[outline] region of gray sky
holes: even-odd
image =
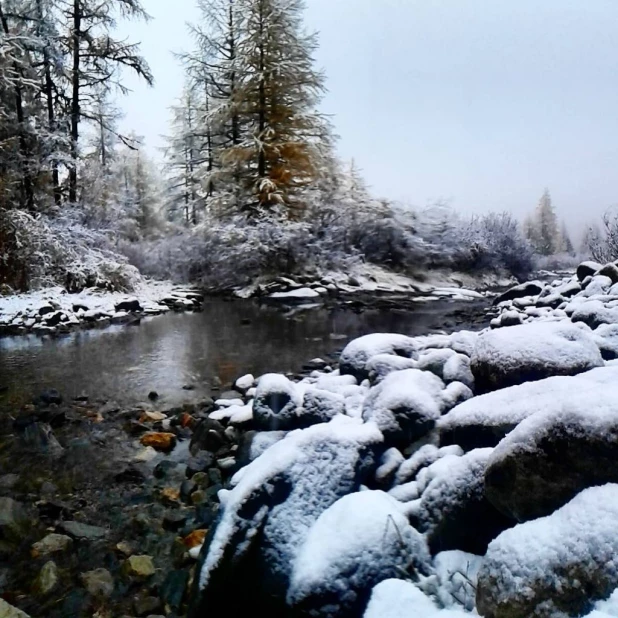
[[[374,193],[421,206],[434,199],[447,198],[461,211],[511,210],[520,216],[533,208],[547,185],[559,214],[568,220],[573,232],[618,201],[618,1],[606,0],[307,0],[307,27],[321,32],[317,63],[327,74],[329,91],[323,103],[323,111],[332,114],[342,158],[355,158]],[[194,0],[142,0],[154,20],[147,25],[137,24],[122,27],[133,40],[139,40],[158,82],[153,90],[132,82],[134,92],[120,103],[126,114],[124,125],[144,136],[151,149],[162,144],[159,136],[167,131],[169,107],[182,88],[183,74],[171,52],[191,48],[184,22],[195,17]]]

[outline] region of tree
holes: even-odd
[[[553,207],[549,190],[546,189],[541,198],[533,217],[527,219],[524,224],[525,233],[536,252],[542,255],[552,255],[561,249],[560,244],[560,237],[556,215]]]
[[[563,221],[561,226],[560,235],[560,239],[561,243],[560,250],[570,255],[575,255],[575,250],[569,234],[567,226],[565,221]]]
[[[117,14],[124,18],[149,18],[138,0],[72,0],[70,7],[66,12],[67,21],[65,42],[71,54],[71,93],[70,97],[71,155],[72,162],[69,171],[69,202],[75,202],[77,198],[80,124],[84,119],[96,122],[97,118],[92,108],[96,104],[102,88],[118,87],[122,93],[127,90],[118,79],[118,72],[121,67],[129,68],[152,85],[153,78],[148,65],[138,52],[138,45],[113,38],[111,32],[115,26]]]

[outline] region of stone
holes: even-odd
[[[537,281],[533,281],[531,282],[527,282],[513,287],[495,298],[493,302],[494,305],[498,305],[502,302],[530,296],[538,296],[543,290],[543,285]]]
[[[59,580],[57,565],[52,561],[48,561],[42,568],[33,584],[33,592],[38,595],[43,596],[47,596],[57,587]],[[0,616],[4,616],[3,615],[0,608]]]
[[[180,499],[180,489],[172,487],[165,487],[160,492],[160,497],[163,503],[170,504],[177,504]]]
[[[181,529],[184,525],[188,518],[188,514],[186,511],[176,510],[168,510],[164,515],[162,524],[164,529],[172,531],[176,531]]]
[[[187,588],[189,581],[189,572],[182,570],[175,570],[168,573],[161,587],[160,595],[165,604],[175,612],[178,612],[181,607],[185,597]]]
[[[618,586],[618,569],[615,558],[618,553],[618,485],[608,484],[603,486],[586,489],[561,508],[550,515],[520,524],[502,533],[489,546],[478,575],[476,600],[478,613],[486,618],[558,618],[587,615],[596,600],[606,599]],[[599,618],[610,614],[598,612]],[[596,611],[590,617],[598,615]]]
[[[133,604],[135,612],[138,617],[147,616],[151,615],[155,612],[161,609],[161,602],[159,598],[152,596],[148,596],[146,597],[139,597],[135,599]]]
[[[568,322],[536,322],[484,332],[478,338],[471,360],[471,369],[474,376],[477,395],[530,381],[539,380],[552,376],[575,375],[604,365],[601,354],[591,334]]]
[[[145,555],[132,555],[124,562],[123,569],[125,574],[131,577],[139,579],[146,579],[154,575],[155,569],[152,557]]]
[[[0,598],[0,618],[30,618],[30,616],[24,612],[9,604],[4,599]]]
[[[618,283],[618,266],[613,263],[608,263],[599,270],[595,275],[601,276],[605,276],[612,280],[612,284]]]
[[[0,537],[7,541],[15,542],[20,540],[28,531],[31,525],[31,521],[23,505],[9,497],[0,497]]]
[[[69,535],[80,540],[96,540],[104,538],[107,534],[107,530],[103,528],[75,521],[63,521],[57,526]]]
[[[214,458],[213,454],[206,451],[199,451],[187,461],[186,474],[187,478],[192,478],[196,473],[205,472],[214,465]]]
[[[192,549],[193,547],[200,546],[204,543],[208,530],[204,529],[195,530],[185,537],[184,536],[183,542],[187,549]]]
[[[177,440],[175,434],[162,432],[151,432],[143,435],[140,439],[140,443],[144,446],[149,446],[158,451],[165,452],[170,452],[175,448]]]
[[[81,580],[89,594],[95,597],[103,598],[110,597],[114,590],[114,581],[110,572],[102,567],[94,570],[86,572],[81,575]]]
[[[122,541],[117,543],[115,547],[118,552],[127,557],[133,554],[134,552],[133,546],[128,542]]]
[[[520,522],[548,515],[565,504],[580,492],[588,487],[618,482],[618,470],[615,463],[618,459],[618,397],[609,388],[594,398],[573,394],[556,409],[535,414],[522,421],[513,431],[502,440],[489,459],[485,479],[486,492],[490,501],[501,511]]]
[[[55,389],[47,389],[41,393],[39,397],[39,401],[44,405],[60,405],[63,400],[62,395]]]
[[[32,545],[31,554],[34,558],[41,556],[46,556],[55,553],[65,552],[71,548],[73,544],[73,541],[71,537],[65,535],[54,533],[50,533],[41,540]]]
[[[139,301],[136,299],[128,299],[130,300],[121,301],[115,305],[115,312],[136,312],[143,311]]]
[[[576,274],[579,281],[583,282],[587,277],[595,275],[602,267],[602,265],[598,263],[591,261],[587,261],[580,264],[577,268]]]
[[[148,394],[148,399],[152,401],[153,401],[159,398],[159,394],[155,391],[150,391]]]
[[[13,489],[19,480],[19,474],[8,473],[10,474],[5,474],[0,476],[0,491],[9,491]]]
[[[255,383],[255,377],[251,374],[247,374],[237,379],[234,383],[234,390],[238,392],[243,394],[247,392]]]
[[[225,434],[225,429],[222,424],[215,420],[207,418],[201,420],[197,425],[192,435],[190,446],[190,452],[194,454],[200,451],[205,451],[211,453],[215,453],[224,446],[228,444],[228,440]]]
[[[162,421],[167,418],[167,415],[161,412],[144,411],[140,417],[139,420],[140,423],[149,422],[155,422]]]
[[[447,455],[422,470],[417,477],[417,484],[421,493],[420,498],[406,505],[406,511],[412,525],[420,532],[425,534],[431,553],[436,554],[443,551],[458,550],[480,555],[484,554],[489,543],[502,532],[513,525],[515,521],[501,513],[487,498],[485,488],[485,472],[492,448],[474,450],[462,456]]]

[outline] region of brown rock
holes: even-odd
[[[176,445],[177,440],[175,435],[171,433],[157,432],[152,432],[145,434],[141,437],[140,441],[142,445],[151,447],[158,451],[167,452],[171,451]]]
[[[207,529],[200,529],[194,531],[183,539],[183,543],[188,549],[192,549],[194,547],[199,546],[203,544],[208,531]]]

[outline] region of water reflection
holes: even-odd
[[[9,402],[27,399],[47,386],[56,388],[69,398],[86,393],[92,398],[112,399],[122,403],[143,400],[151,389],[159,392],[165,403],[175,403],[187,398],[188,392],[183,386],[193,386],[191,394],[197,397],[209,394],[209,388],[217,378],[226,384],[247,371],[258,375],[268,371],[297,372],[306,360],[334,352],[343,346],[346,340],[371,332],[397,332],[414,335],[423,334],[435,329],[456,327],[460,310],[481,314],[482,306],[448,302],[420,305],[412,311],[369,310],[359,314],[345,309],[329,310],[322,308],[284,313],[279,309],[247,301],[210,300],[201,314],[173,314],[145,319],[138,325],[109,327],[103,330],[86,330],[56,337],[26,336],[0,339],[0,393],[0,401]]]

